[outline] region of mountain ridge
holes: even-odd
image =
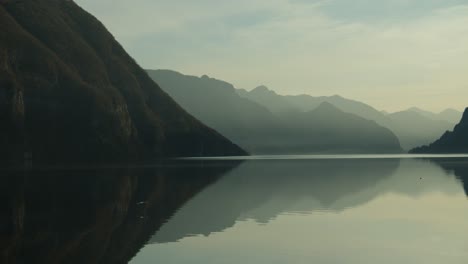
[[[468,153],[468,108],[466,108],[463,115],[462,120],[455,127],[452,131],[447,131],[437,140],[429,145],[416,148],[410,151],[413,153]]]
[[[239,147],[231,143],[217,132],[196,120],[171,99],[138,65],[99,21],[72,1],[57,1],[36,0],[32,1],[10,1],[0,4],[0,83],[3,89],[0,93],[2,116],[0,141],[5,147],[0,150],[0,160],[23,160],[25,155],[30,159],[41,162],[84,162],[126,160],[135,160],[173,156],[223,155],[246,154]]]
[[[215,128],[234,142],[255,154],[293,154],[330,153],[401,152],[401,148],[397,138],[387,129],[378,125],[374,122],[354,115],[345,113],[334,106],[325,104],[316,111],[299,111],[292,109],[288,111],[274,112],[266,106],[242,96],[243,90],[235,90],[234,94],[230,83],[227,90],[214,78],[208,83],[206,78],[186,75],[174,71],[162,70],[147,70],[152,78],[179,103],[201,121]],[[371,142],[359,135],[365,133],[373,139],[379,138],[383,142],[388,142],[382,145],[375,140]],[[275,94],[265,87],[257,88],[257,93]],[[341,147],[330,138],[322,142],[327,136],[333,136],[342,143]],[[359,129],[345,119],[350,115],[354,117],[349,120],[360,124]],[[355,136],[354,140],[346,133],[348,128],[352,130]],[[333,112],[335,120],[326,117]],[[319,130],[326,125],[327,131]]]

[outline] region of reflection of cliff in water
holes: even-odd
[[[177,167],[94,169],[70,170],[1,171],[0,184],[1,188],[0,211],[0,263],[127,263],[171,215],[190,198],[208,185],[216,181],[232,164],[227,165],[197,166],[191,165]]]
[[[452,173],[460,180],[463,185],[466,194],[468,195],[468,162],[466,159],[460,158],[458,159],[434,159],[433,162],[436,163],[445,170],[450,173]]]
[[[372,187],[384,179],[391,177],[398,167],[400,161],[396,159],[384,159],[380,160],[304,160],[252,161],[246,162],[223,177],[220,181],[206,189],[189,202],[152,238],[152,242],[160,243],[176,241],[190,235],[208,235],[212,233],[221,231],[234,225],[238,219],[252,218],[260,222],[266,222],[284,212],[299,211],[330,210],[339,211],[365,203],[377,196],[379,192],[371,192],[355,196],[351,199],[345,199]]]

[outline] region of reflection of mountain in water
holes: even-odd
[[[462,183],[466,194],[468,195],[468,162],[464,159],[440,159],[438,160],[434,160],[435,164],[436,163],[448,172],[453,173]]]
[[[228,169],[224,166],[190,166],[185,167],[131,168],[67,170],[11,171],[2,171],[0,208],[0,263],[127,263],[160,227],[178,208],[195,194],[218,179],[218,177]]]
[[[176,214],[156,235],[153,239],[154,242],[165,242],[178,240],[188,235],[202,234],[207,235],[213,232],[221,231],[234,225],[236,221],[247,213],[255,211],[254,215],[248,215],[260,221],[264,222],[287,210],[295,203],[303,199],[315,198],[317,208],[329,208],[335,210],[342,210],[348,207],[358,205],[364,201],[350,201],[346,204],[337,203],[341,198],[371,187],[383,179],[391,176],[398,166],[399,160],[375,160],[371,162],[364,160],[282,160],[280,161],[258,161],[246,162],[223,177],[217,184],[210,187],[193,199]],[[273,201],[270,208],[263,207]],[[186,219],[192,219],[188,223]]]
[[[167,223],[160,230],[152,239],[152,242],[161,243],[176,241],[188,236],[199,235],[208,235],[214,232],[219,232],[233,226],[237,220],[254,219],[259,222],[267,222],[283,213],[308,213],[324,211],[340,212],[348,208],[363,205],[384,194],[395,192],[417,198],[425,193],[435,191],[441,191],[448,194],[460,192],[459,183],[453,178],[446,177],[446,173],[439,167],[429,161],[417,160],[403,160],[389,159],[380,160],[293,160],[271,161],[256,161],[246,162],[225,176],[215,184],[206,189],[189,202]]]

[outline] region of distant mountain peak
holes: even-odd
[[[426,111],[418,107],[411,107],[407,110],[412,111]]]
[[[275,94],[276,96],[276,92],[273,92],[275,91],[269,89],[267,86],[263,85],[259,86],[255,88],[250,92],[255,93],[267,94],[265,93],[271,94]]]
[[[412,107],[407,110],[407,111],[414,112],[415,112],[429,118],[435,118],[435,114],[434,113],[423,109],[418,107]]]
[[[441,114],[448,113],[461,113],[457,110],[452,108],[448,108],[440,112]]]
[[[318,107],[312,111],[315,112],[324,112],[329,113],[338,112],[342,112],[340,109],[331,103],[326,101],[325,101],[321,103],[320,103]]]

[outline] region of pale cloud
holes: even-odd
[[[459,0],[395,0],[391,1],[361,0],[328,0],[320,1],[292,0],[246,0],[230,1],[198,0],[117,1],[103,0],[97,1],[77,0],[79,4],[97,16],[137,60],[143,66],[149,68],[168,68],[195,75],[207,74],[233,83],[238,87],[250,89],[264,83],[280,93],[287,94],[305,93],[315,95],[326,95],[337,94],[364,101],[381,109],[396,110],[412,106],[419,106],[434,110],[450,107],[462,108],[468,105],[468,2]]]

